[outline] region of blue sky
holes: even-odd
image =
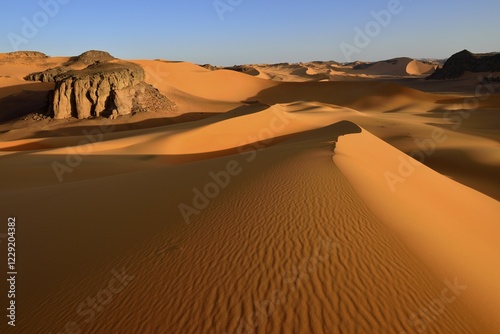
[[[127,59],[153,59],[157,58],[223,65],[266,62],[291,62],[317,60],[381,60],[400,56],[445,58],[462,49],[478,52],[500,51],[499,24],[500,0],[400,0],[396,12],[383,22],[384,26],[376,21],[372,12],[386,11],[393,0],[147,0],[140,1],[113,0],[18,0],[0,2],[0,52],[9,52],[15,49],[41,51],[50,55],[77,55],[89,49],[105,50],[117,57]],[[360,30],[365,35],[367,25],[372,29],[367,42],[355,44],[355,38]],[[352,46],[350,54],[345,52],[346,45]]]

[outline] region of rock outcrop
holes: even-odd
[[[7,53],[8,56],[14,58],[36,58],[38,59],[43,58],[47,58],[49,57],[45,54],[41,52],[35,51],[17,51],[13,52]]]
[[[143,81],[145,75],[143,69],[139,66],[131,63],[119,62],[117,63],[98,63],[79,71],[75,70],[69,71],[55,76],[54,80],[56,83],[52,105],[52,111],[55,119],[61,119],[75,117],[81,119],[93,116],[98,116],[114,109],[117,109],[118,114],[122,115],[131,113],[131,109],[126,109],[127,105],[119,102],[119,110],[115,104],[114,97],[119,96],[123,99],[133,87],[137,85]]]
[[[209,64],[202,64],[204,65],[199,65],[199,66],[209,70],[211,71],[215,71],[221,69],[220,67]]]
[[[45,60],[49,58],[48,56],[43,53],[35,51],[18,51],[14,52],[0,54],[0,63],[6,63],[11,62],[9,63],[15,62],[19,64],[29,64],[35,61]]]
[[[427,79],[434,80],[456,79],[462,77],[467,71],[475,73],[484,72],[500,72],[500,53],[480,54],[473,54],[467,50],[463,50],[449,58],[442,67],[437,69],[434,73],[430,75]]]
[[[17,52],[13,52],[5,53],[4,56],[7,59],[16,60],[25,59],[29,60],[38,59],[44,59],[49,57],[45,54],[41,52],[35,51],[15,51]]]
[[[260,74],[260,72],[253,67],[248,65],[235,65],[230,67],[226,67],[223,69],[230,70],[246,74],[256,76]]]
[[[77,57],[73,57],[64,65],[41,72],[33,73],[25,77],[26,80],[49,82],[55,82],[55,88],[49,99],[49,112],[56,119],[64,119],[74,117],[80,119],[99,116],[115,118],[121,115],[142,112],[152,112],[171,111],[176,109],[175,104],[152,86],[144,82],[145,76],[144,70],[140,66],[133,63],[117,60],[108,53],[101,51],[88,51]]]

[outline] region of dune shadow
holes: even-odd
[[[349,121],[341,121],[322,128],[284,135],[261,141],[252,141],[239,146],[228,149],[201,153],[189,154],[178,154],[172,155],[164,154],[132,155],[127,156],[134,161],[158,159],[164,164],[169,165],[176,165],[217,158],[227,156],[248,154],[248,152],[261,150],[285,142],[292,144],[311,142],[323,143],[326,145],[333,145],[333,151],[335,148],[335,144],[340,136],[359,133],[363,130],[357,125]],[[37,142],[8,147],[0,149],[1,152],[14,152],[1,158],[11,158],[30,154],[35,151],[42,153],[44,150],[53,148],[48,139]],[[106,155],[89,155],[94,159],[100,160],[98,158]],[[122,155],[113,156],[117,159]],[[84,127],[83,129],[91,129]]]
[[[0,123],[3,123],[18,119],[35,112],[45,114],[48,108],[48,101],[49,91],[37,90],[23,90],[23,91],[1,98],[0,99],[1,112],[0,113]]]
[[[185,124],[189,126],[191,122],[202,121],[209,119],[215,122],[235,117],[247,115],[265,110],[269,105],[258,103],[251,103],[241,102],[247,104],[235,108],[229,111],[220,113],[206,112],[199,112],[187,113],[175,116],[170,116],[146,112],[144,115],[152,118],[134,121],[134,116],[142,116],[139,114],[122,116],[116,120],[111,120],[104,117],[97,117],[84,120],[80,120],[73,118],[64,121],[69,123],[61,123],[61,127],[45,130],[36,131],[35,133],[21,139],[49,138],[58,137],[82,136],[86,133],[91,133],[102,130],[103,126],[107,129],[111,129],[113,133],[128,131],[159,128],[171,125],[180,125]],[[76,124],[71,125],[71,121]],[[43,140],[39,143],[43,144]]]
[[[400,95],[421,93],[396,83],[384,81],[364,81],[331,81],[325,82],[321,81],[297,82],[283,82],[269,88],[261,90],[257,95],[248,99],[258,101],[269,104],[284,103],[290,103],[298,101],[311,101],[342,106],[351,107],[365,103],[370,104],[370,98],[385,98],[390,99]]]
[[[220,114],[218,113],[190,113],[171,117],[162,117],[158,114],[158,118],[152,118],[135,122],[123,123],[114,122],[103,117],[99,117],[86,120],[70,119],[80,124],[86,121],[90,121],[88,125],[71,125],[55,129],[38,131],[34,134],[24,139],[35,138],[63,137],[70,136],[81,136],[94,130],[98,130],[98,131],[104,127],[113,129],[112,132],[116,132],[136,130],[153,128],[196,121],[206,119]],[[101,124],[97,123],[104,122]]]

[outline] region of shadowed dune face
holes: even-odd
[[[292,64],[253,65],[259,76],[227,70],[212,70],[185,62],[131,61],[144,69],[145,82],[176,103],[179,110],[121,116],[116,119],[16,120],[14,116],[34,112],[52,86],[40,83],[28,84],[21,79],[27,74],[83,59],[45,58],[32,64],[0,62],[0,110],[7,123],[0,124],[0,173],[5,176],[0,186],[0,202],[18,219],[18,255],[24,268],[19,278],[19,332],[143,333],[499,333],[497,311],[500,307],[498,256],[500,252],[500,204],[496,182],[500,163],[498,152],[498,95],[444,94],[439,85],[429,84],[440,92],[432,94],[406,87],[426,83],[422,78],[407,79],[404,73],[420,73],[428,68],[408,58],[353,71],[352,66],[328,62]],[[394,66],[386,78],[368,71],[382,71],[384,66]],[[477,105],[464,102],[475,97]]]
[[[35,83],[31,84],[27,84],[8,86],[0,86],[0,108],[2,108],[2,112],[0,114],[0,122],[6,122],[18,119],[34,112],[43,114],[47,110],[50,91],[53,89],[54,85],[50,83]]]

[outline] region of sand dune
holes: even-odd
[[[339,65],[315,62],[299,65],[258,66],[259,77],[227,70],[211,70],[186,62],[136,60],[146,71],[146,81],[179,105],[177,112],[153,116],[143,113],[110,120],[11,120],[0,125],[0,173],[5,176],[0,187],[0,201],[18,221],[18,255],[22,264],[18,296],[20,320],[16,329],[21,333],[116,333],[498,333],[500,329],[496,310],[500,307],[499,267],[500,239],[500,195],[496,186],[500,164],[497,125],[500,97],[495,95],[480,101],[477,110],[462,103],[470,95],[427,93],[389,81],[373,80],[380,66],[365,72],[366,81]],[[22,82],[24,75],[67,62],[69,58],[49,58],[32,65],[0,63],[0,117],[32,111],[53,84]],[[427,67],[412,61],[399,61],[395,73],[423,73]],[[333,70],[356,81],[319,82],[311,78],[332,75]],[[424,156],[424,165],[408,157],[417,150]],[[469,118],[456,119],[468,111]]]
[[[406,68],[406,72],[411,75],[419,75],[430,74],[436,69],[436,65],[427,64],[416,60],[412,60],[414,61],[409,62]]]
[[[445,286],[410,254],[367,209],[331,160],[334,142],[339,135],[354,136],[361,129],[351,123],[341,122],[317,131],[305,133],[260,151],[254,161],[248,162],[249,155],[233,155],[176,166],[161,167],[161,160],[145,161],[139,157],[108,158],[87,158],[78,172],[82,181],[33,189],[29,194],[12,192],[1,200],[14,210],[20,210],[18,196],[29,202],[34,198],[39,198],[19,219],[32,222],[36,215],[39,227],[23,230],[26,242],[50,244],[51,248],[39,246],[34,254],[24,250],[23,256],[30,269],[45,268],[39,279],[45,289],[26,290],[27,305],[43,305],[42,309],[20,329],[29,330],[35,324],[42,329],[56,302],[62,310],[46,329],[61,328],[72,320],[82,327],[84,318],[75,311],[86,296],[83,291],[99,291],[113,266],[126,267],[129,275],[138,277],[126,294],[118,296],[101,317],[81,328],[88,332],[101,333],[140,327],[140,331],[205,332],[279,332],[282,327],[306,332],[351,332],[356,328],[368,331],[375,326],[391,332],[415,331],[410,316],[429,303]],[[193,217],[190,225],[185,225],[176,209],[179,200],[190,202],[192,187],[201,187],[208,181],[207,176],[195,171],[220,171],[232,160],[239,161],[242,171],[202,214]],[[444,315],[429,325],[428,329],[470,334],[481,326],[458,302],[451,305]],[[112,161],[127,162],[127,174],[85,181],[87,173],[95,164],[108,165]],[[68,232],[67,219],[72,221],[71,230],[85,234],[78,237],[93,245],[93,251],[82,254],[76,238],[57,238]],[[48,202],[56,202],[64,210],[58,210],[56,219],[41,214]],[[107,213],[83,214],[84,210],[95,203],[106,203]],[[64,247],[65,252],[38,263],[41,250],[48,251]],[[77,260],[78,266],[67,266],[63,277],[55,268],[68,259]],[[99,236],[113,231],[120,225],[120,232],[113,232],[113,248]],[[75,191],[82,195],[77,203],[65,194]],[[48,161],[58,158],[48,154],[31,159]],[[137,282],[141,276],[151,282],[161,282],[159,286]],[[104,221],[107,226],[101,226],[97,235],[88,233]],[[286,190],[288,196],[265,196]],[[116,196],[117,189],[123,189],[122,196]],[[259,214],[252,213],[255,207],[261,208]],[[124,209],[122,203],[134,203]],[[40,200],[41,193],[50,195]],[[47,294],[55,294],[54,298],[46,298]],[[96,184],[102,191],[95,193]],[[167,189],[178,189],[174,194]]]
[[[383,221],[390,225],[429,263],[444,276],[455,275],[468,287],[467,296],[474,307],[493,319],[500,304],[500,291],[496,280],[500,275],[499,266],[491,264],[498,263],[497,255],[500,250],[500,227],[498,223],[500,215],[500,206],[498,202],[458,183],[452,181],[433,171],[416,161],[403,155],[395,149],[388,147],[379,139],[368,133],[344,138],[345,145],[340,145],[334,157],[334,161],[372,211]],[[388,182],[389,172],[401,178],[402,182],[395,183]],[[496,329],[500,328],[500,322],[495,321]],[[378,189],[376,195],[372,189]],[[416,202],[420,204],[417,209]]]
[[[274,86],[272,82],[237,72],[228,70],[210,71],[199,66],[189,63],[173,63],[157,61],[136,61],[136,63],[145,68],[148,82],[163,91],[162,88],[168,93],[168,87],[172,86],[181,91],[202,98],[212,100],[227,102],[239,102],[247,99],[262,90]]]

